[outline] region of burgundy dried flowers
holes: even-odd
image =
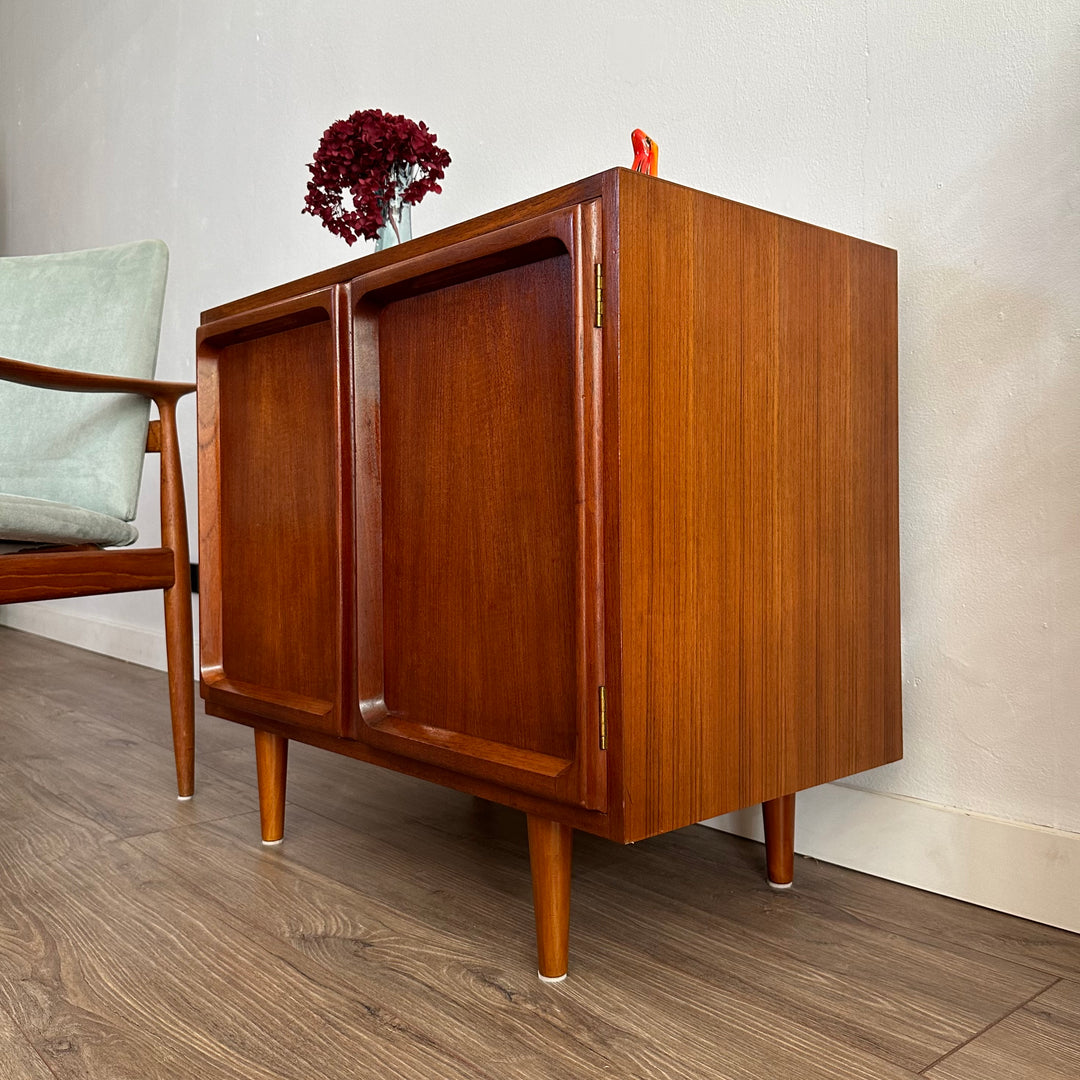
[[[449,154],[435,143],[436,136],[422,123],[375,109],[357,111],[344,120],[337,121],[325,131],[308,169],[312,174],[302,212],[318,217],[331,232],[342,237],[351,246],[359,237],[374,239],[384,222],[386,207],[398,201],[415,205],[429,192],[441,193],[439,182],[451,160]],[[352,197],[354,209],[348,209],[342,199],[347,191]],[[392,213],[389,220],[397,232]]]

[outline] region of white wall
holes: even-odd
[[[1080,833],[1080,722],[1080,228],[1080,25],[1073,0],[855,0],[534,2],[409,0],[377,5],[348,0],[5,0],[0,9],[0,253],[17,254],[161,236],[173,250],[160,370],[166,377],[191,377],[193,332],[201,309],[358,255],[300,211],[311,154],[324,127],[357,108],[377,106],[427,121],[453,156],[443,192],[416,209],[413,228],[424,233],[630,159],[629,130],[639,125],[659,138],[664,177],[896,247],[900,266],[901,489],[906,755],[904,762],[858,778],[859,786],[1005,819]],[[58,603],[63,619],[10,607],[4,616],[61,632],[70,612],[82,613],[81,636],[120,649],[126,636],[98,619],[150,632],[160,624],[156,597],[136,596]],[[189,483],[194,477],[193,407],[184,415]],[[153,540],[151,477],[140,525]]]

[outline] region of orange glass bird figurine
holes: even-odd
[[[632,144],[635,154],[632,170],[648,174],[654,176],[658,175],[658,144],[640,129],[635,129],[631,135]]]

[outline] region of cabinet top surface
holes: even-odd
[[[582,202],[603,197],[612,199],[617,203],[620,190],[627,185],[660,184],[705,198],[733,201],[661,178],[644,175],[623,167],[616,167],[387,249],[371,253],[338,265],[203,311],[200,320],[204,325],[254,308],[347,281],[374,270],[523,220]],[[786,216],[761,211],[779,219]],[[813,225],[825,232],[837,232]]]

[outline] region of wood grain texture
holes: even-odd
[[[527,820],[534,914],[536,926],[538,971],[543,978],[557,979],[567,975],[569,930],[571,866],[573,831],[564,825],[530,815]]]
[[[55,1074],[48,1068],[10,1017],[0,1010],[0,1076],[14,1080],[55,1080]]]
[[[799,859],[799,890],[773,894],[761,879],[761,846],[694,826],[626,848],[582,833],[575,837],[575,956],[572,977],[555,988],[538,983],[532,963],[529,866],[524,815],[303,744],[290,748],[290,841],[281,849],[262,849],[253,807],[254,766],[246,730],[199,716],[200,799],[178,805],[157,781],[172,769],[167,727],[160,724],[167,676],[0,627],[0,1018],[9,1017],[54,1075],[89,1080],[350,1076],[574,1078],[769,1080],[778,1077],[908,1080],[930,1066],[958,1068],[1000,1026],[1005,1052],[1018,1046],[1010,1025],[1029,1022],[1021,1006],[1044,1012],[1031,1052],[1068,1063],[1077,1035],[1075,976],[1057,983],[1059,970],[1080,973],[1080,937],[815,862]],[[102,814],[102,777],[80,771],[95,747],[126,807],[121,841],[116,810]],[[198,819],[179,812],[211,801],[215,812]]]
[[[797,859],[798,889],[781,892],[771,891],[761,875],[761,847],[749,844],[738,854],[714,847],[703,829],[694,827],[633,845],[631,858],[606,865],[595,877],[605,885],[603,917],[619,927],[624,941],[663,956],[665,963],[717,988],[775,1010],[781,1022],[803,1025],[917,1072],[1049,984],[1050,976],[1025,965],[974,952],[960,955],[888,930],[871,930],[817,893],[818,870],[832,870],[853,881],[859,875]],[[581,884],[592,879],[584,867],[588,855],[580,843],[575,854],[574,945],[573,972],[581,971],[583,943],[600,912],[589,913],[590,897]],[[867,879],[879,892],[879,907],[885,911],[895,886]]]
[[[162,545],[172,556],[172,580],[163,593],[167,664],[169,676],[169,693],[178,796],[189,799],[194,793],[194,659],[192,601],[186,507],[174,400],[158,398],[158,436],[160,460],[160,521]]]
[[[924,1073],[931,1080],[1073,1080],[1080,1075],[1080,983],[1061,981],[1006,1017],[987,1031],[949,1055]]]
[[[574,828],[606,836],[610,826],[609,815],[518,790],[492,779],[486,779],[430,763],[417,756],[411,757],[387,752],[365,741],[338,738],[292,723],[279,722],[262,717],[254,717],[250,711],[219,706],[215,700],[210,706],[215,714],[236,723],[271,731],[290,739],[294,743],[303,743],[360,761],[370,763],[502,804],[529,813],[534,813],[560,820]],[[496,771],[500,765],[487,770]]]
[[[610,300],[618,327],[621,683],[619,721],[627,809],[622,836],[635,839],[843,776],[898,757],[900,718],[895,362],[895,253],[860,241],[636,174],[618,173],[619,257]]]
[[[606,911],[613,897],[606,888],[594,896],[587,874],[576,882],[574,963],[569,979],[550,989],[537,981],[528,931],[533,921],[524,821],[518,820],[513,838],[480,835],[468,844],[433,823],[434,832],[417,848],[395,842],[392,832],[375,837],[365,832],[328,830],[324,819],[311,813],[291,811],[290,838],[284,854],[290,864],[334,878],[365,896],[361,910],[372,911],[372,901],[416,922],[423,943],[433,931],[450,939],[515,1008],[559,1026],[608,1060],[613,1075],[667,1079],[803,1076],[821,1078],[852,1075],[863,1080],[892,1080],[913,1075],[878,1056],[846,1045],[845,1039],[817,1032],[807,1018],[777,1020],[777,999],[747,1001],[732,966],[715,973],[715,983],[702,995],[701,969],[707,968],[710,946],[703,936],[694,942],[702,957],[700,969],[689,973],[667,959],[666,917],[652,913],[645,933],[640,922],[621,925],[622,908]],[[253,822],[232,819],[205,827],[209,831],[241,841],[252,834]],[[410,952],[418,980],[429,984],[432,976],[415,941]],[[385,939],[377,937],[362,955],[374,960]],[[633,850],[604,846],[618,855],[632,857]],[[441,946],[436,946],[434,965],[442,964]],[[452,902],[467,891],[469,903]]]
[[[167,829],[222,816],[255,804],[255,783],[239,784],[214,771],[204,777],[199,800],[179,803],[171,793],[174,764],[168,722],[167,675],[155,672],[152,681],[135,680],[128,693],[112,668],[112,684],[88,681],[85,673],[66,686],[62,669],[16,668],[5,654],[0,660],[0,678],[10,682],[0,689],[0,761],[83,818],[95,823],[111,837],[127,837],[149,829]],[[82,650],[72,649],[58,654],[77,664]],[[88,670],[103,670],[95,662]],[[249,735],[243,741],[250,754]],[[133,673],[143,670],[130,664]]]
[[[174,874],[163,880],[161,867],[123,845],[96,850],[91,858],[35,865],[29,883],[33,892],[3,894],[6,932],[0,948],[0,1004],[10,1011],[58,1076],[128,1078],[307,1078],[313,1075],[398,1075],[416,1078],[494,1076],[488,1069],[474,1069],[434,1025],[426,1028],[380,1001],[378,990],[370,983],[363,992],[336,987],[326,968],[232,920],[225,910],[188,890]]]
[[[336,686],[319,664],[318,631],[289,627],[277,609],[232,616],[250,678],[208,669],[205,686],[216,711],[233,719],[256,716],[328,734],[363,734],[374,753],[323,739],[319,744],[369,760],[412,760],[490,783],[514,806],[526,795],[603,809],[613,789],[608,818],[591,819],[590,829],[628,841],[882,764],[900,754],[895,254],[883,248],[624,170],[613,171],[432,236],[205,314],[201,339],[229,352],[238,371],[246,348],[277,349],[270,365],[247,363],[253,379],[285,364],[293,336],[315,332],[299,320],[312,290],[349,281],[351,328],[356,349],[354,451],[339,417],[340,445],[316,450],[323,467],[340,454],[344,479],[356,478],[356,567],[315,559],[297,590],[338,599],[330,617],[345,641],[354,625],[339,566],[357,573],[359,711],[367,725],[351,722],[347,662]],[[226,414],[220,381],[207,380],[203,454],[216,470],[243,448],[214,427]],[[602,358],[586,328],[588,270],[602,258],[608,282]],[[235,520],[222,527],[212,488],[205,530],[209,549],[265,500],[225,496]],[[596,689],[607,686],[609,751],[598,754]],[[322,354],[301,336],[296,345],[311,370],[330,371],[328,327]],[[212,586],[203,609],[239,609],[242,573],[228,574],[233,596],[219,601]],[[336,403],[322,399],[323,429],[351,392],[342,374]],[[347,499],[337,492],[338,547],[346,552]],[[318,514],[332,514],[331,481],[320,473]],[[260,390],[240,381],[234,391],[273,401],[272,376]],[[573,425],[567,399],[566,355],[573,358]],[[578,554],[568,550],[570,512],[577,512]],[[573,473],[577,510],[551,502],[565,496]],[[321,410],[313,397],[302,426],[315,427]],[[340,309],[322,301],[331,325],[340,322]],[[574,561],[575,601],[565,592]],[[249,426],[274,427],[252,413]]]
[[[450,772],[449,783],[488,796],[460,778],[485,781],[510,806],[534,795],[557,805],[556,813],[535,815],[569,829],[579,806],[607,812],[589,826],[628,843],[756,802],[786,809],[793,792],[892,761],[900,754],[895,253],[862,241],[619,169],[578,187],[582,203],[562,206],[560,192],[303,282],[292,290],[211,312],[200,332],[200,364],[208,371],[202,426],[208,560],[203,691],[216,714],[372,761],[425,775],[415,762]],[[769,851],[776,881],[790,882],[790,828]],[[598,294],[601,250],[609,293],[604,321]],[[610,701],[602,736],[599,701]]]
[[[792,883],[794,867],[795,809],[795,795],[791,794],[768,801],[762,804],[767,870],[767,875],[770,882],[777,885],[787,885]]]
[[[349,328],[335,320],[339,294],[328,290],[202,328],[199,337],[200,513],[202,559],[203,692],[223,704],[241,698],[260,715],[300,721],[313,728],[341,735],[347,733],[343,659],[348,624],[343,611],[347,571],[341,554],[351,536],[343,456],[347,443],[349,403],[341,372]]]
[[[762,848],[695,827],[624,848],[580,833],[574,839],[574,956],[568,984],[583,980],[595,988],[597,948],[605,952],[604,969],[639,973],[643,988],[659,977],[653,964],[663,964],[665,980],[681,976],[710,990],[690,992],[704,1001],[723,991],[779,1017],[777,1024],[815,1030],[851,1047],[918,1071],[1054,981],[1024,957],[1026,939],[1050,961],[1052,941],[1064,956],[1078,945],[1076,936],[799,858],[799,890],[781,895],[767,888],[761,873]],[[490,945],[516,975],[527,976],[529,922],[498,922],[499,907],[527,900],[524,826],[519,816],[491,805],[478,811],[470,799],[455,800],[436,788],[338,758],[325,767],[316,752],[299,745],[291,762],[289,858],[370,893],[370,873],[395,879],[379,899],[420,919],[428,919],[426,896],[470,890],[470,904],[439,913],[464,935],[477,924],[490,932]],[[954,933],[989,916],[1001,921],[995,933],[985,935],[985,948],[1017,942],[1015,955],[1007,961],[985,950],[938,947],[930,935],[888,922],[890,913],[924,905],[952,915]],[[241,779],[251,767],[247,754],[234,750],[211,756],[215,768]],[[333,821],[362,838],[346,851],[321,821]],[[231,836],[253,843],[256,827],[239,819],[221,827]],[[880,925],[843,908],[849,893],[861,898]],[[623,959],[615,960],[606,950],[617,947]],[[394,807],[408,805],[407,818]]]
[[[222,402],[221,457],[231,464],[221,477],[222,668],[231,680],[328,703],[327,723],[333,723],[339,661],[333,617],[327,618],[327,600],[333,612],[332,587],[338,557],[335,522],[337,515],[333,418],[336,414],[333,327],[326,321],[225,347],[218,362]]]
[[[4,555],[0,565],[0,603],[13,603],[164,588],[173,585],[175,569],[172,552],[162,548],[153,549],[20,552]]]
[[[105,716],[114,737],[134,736],[149,745],[172,746],[167,727],[160,723],[169,678],[166,673],[133,664],[117,665],[116,659],[25,632],[16,632],[0,626],[0,668],[14,683],[13,697],[21,716],[30,717],[36,709],[50,709],[63,714],[87,707],[88,713]],[[196,726],[203,751],[212,752],[241,746],[250,752],[251,736],[247,728],[208,718],[200,707],[196,708]],[[5,759],[4,724],[0,722],[0,760]],[[12,707],[12,701],[4,699],[4,711]],[[12,751],[20,744],[12,742]]]
[[[299,952],[313,969],[322,968],[328,981],[375,1004],[390,1023],[399,1016],[415,1027],[430,1027],[482,1075],[496,1074],[516,1080],[545,1076],[590,1078],[611,1075],[608,1057],[590,1044],[591,1032],[568,1025],[558,999],[543,992],[536,979],[509,979],[490,943],[485,951],[483,936],[460,935],[455,928],[440,927],[429,907],[388,904],[376,888],[363,894],[290,859],[286,851],[268,854],[226,834],[224,826],[186,833],[176,845],[161,833],[142,837],[134,844],[199,892],[228,909],[237,920]],[[427,893],[433,908],[451,908],[444,892]],[[299,820],[300,834],[306,833],[309,815]]]
[[[374,268],[351,282],[356,356],[357,656],[362,737],[375,746],[540,795],[602,808],[607,790],[599,749],[597,689],[602,679],[601,590],[598,519],[600,513],[596,331],[586,331],[585,290],[591,275],[599,220],[594,205],[530,219]]]
[[[256,767],[259,796],[260,826],[261,838],[264,843],[275,843],[283,839],[285,813],[288,749],[288,740],[268,732],[255,730],[254,734]]]
[[[563,255],[397,302],[380,311],[385,706],[390,715],[564,759],[569,766],[575,752],[578,726],[576,659],[582,644],[573,633],[577,550],[572,283],[570,258]]]
[[[881,882],[866,875],[852,875],[841,869],[823,864],[817,868],[818,886],[826,900],[845,916],[883,933],[893,933],[916,941],[943,954],[954,955],[963,960],[978,956],[991,956],[1080,983],[1080,935],[1021,919],[999,912],[956,902],[948,898],[911,889],[893,893],[887,906],[880,904]]]
[[[132,393],[157,401],[174,402],[195,390],[195,384],[143,379],[53,367],[0,357],[0,378],[15,383],[55,390],[85,393]]]
[[[202,312],[202,324],[229,318],[263,306],[292,298],[299,294],[313,292],[393,264],[401,258],[410,259],[443,249],[451,245],[483,236],[496,230],[531,221],[538,215],[548,214],[598,198],[607,177],[622,170],[611,170],[544,193],[448,228],[411,240],[407,244],[371,254],[285,284],[278,284],[251,296],[238,299]]]

